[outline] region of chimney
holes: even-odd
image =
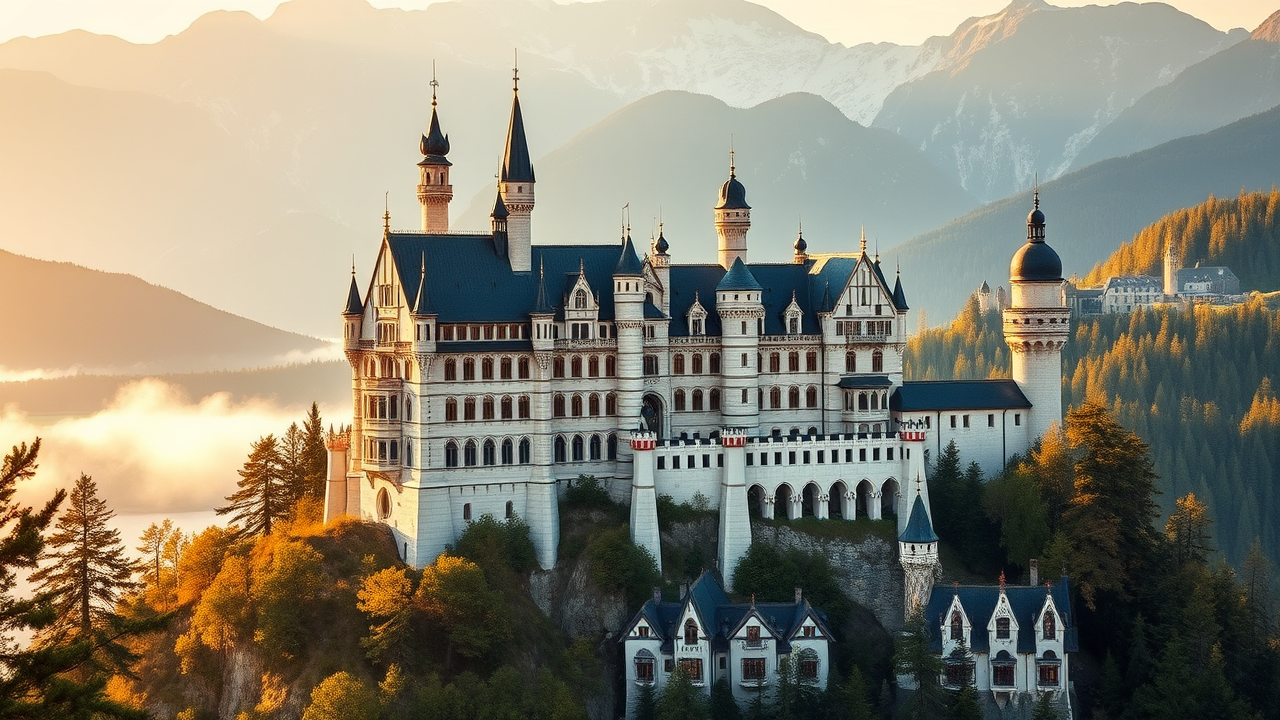
[[[662,601],[662,592],[660,587],[653,587],[652,589],[653,601],[655,605],[660,605]]]
[[[795,604],[799,605],[802,601],[802,587],[795,587],[794,592],[794,600]]]
[[[1029,564],[1028,568],[1029,572],[1029,586],[1034,587],[1039,585],[1038,560],[1033,558],[1029,560]]]

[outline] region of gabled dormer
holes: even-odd
[[[951,602],[940,618],[940,635],[942,639],[943,655],[944,659],[954,657],[960,654],[967,656],[971,653],[972,623],[957,593],[953,597]]]
[[[831,633],[824,620],[812,607],[807,600],[802,600],[803,605],[796,622],[787,638],[791,642],[803,640],[821,640],[828,641],[832,639]]]
[[[695,298],[686,315],[690,336],[699,336],[706,335],[706,325],[707,312],[700,302],[700,298],[698,293],[695,289]]]
[[[1058,649],[1057,655],[1061,657],[1061,648],[1064,643],[1066,628],[1063,616],[1058,611],[1051,592],[1046,592],[1044,601],[1039,611],[1034,617],[1037,655],[1042,655],[1045,648]]]
[[[803,312],[798,304],[795,291],[793,290],[790,303],[786,306],[782,312],[783,325],[788,335],[797,335],[802,333],[804,329],[803,324]]]
[[[577,277],[564,298],[564,315],[567,336],[574,339],[592,339],[595,335],[599,313],[599,297],[593,290],[587,280],[583,263],[580,260],[580,269]]]
[[[1000,592],[994,609],[987,625],[990,647],[993,656],[1001,649],[1007,649],[1011,653],[1016,654],[1018,635],[1020,628],[1011,604],[1005,591],[1004,577],[1002,573]]]

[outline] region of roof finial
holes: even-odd
[[[518,48],[513,48],[513,92],[518,93]]]
[[[1038,188],[1038,171],[1036,171],[1034,177],[1033,203],[1034,207],[1033,209],[1039,209]]]
[[[1000,590],[1002,594],[1006,591],[1006,578],[1005,574],[1002,570],[999,576],[999,582]]]
[[[585,275],[584,259],[580,256],[580,276]]]
[[[423,252],[421,257],[420,268],[420,278],[425,276],[425,252]]]
[[[352,264],[352,268],[351,270],[352,276],[354,279],[356,272],[355,256],[353,253]]]
[[[920,496],[921,494],[921,479],[919,473],[917,473],[916,481],[917,491],[917,495]]]
[[[865,233],[865,225],[863,225],[861,231],[860,250],[861,254],[866,255],[866,247],[867,243]]]
[[[730,174],[731,178],[734,178],[736,174],[735,157],[733,134],[731,134],[730,166]]]
[[[436,107],[437,101],[437,89],[439,84],[436,78],[436,68],[435,61],[433,58],[432,65],[432,78],[430,82],[430,85],[432,89],[432,108]]]
[[[384,196],[384,233],[389,234],[390,213],[389,212],[389,191],[387,191]]]

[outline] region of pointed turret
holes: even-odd
[[[733,264],[717,286],[716,291],[761,291],[763,288],[745,265],[740,257],[734,260]]]
[[[421,260],[418,292],[413,305],[412,314],[421,316],[436,315],[430,299],[425,278],[425,253]]]
[[[347,315],[359,315],[363,313],[363,304],[354,271],[353,269],[350,285],[348,297],[344,314]]]
[[[643,266],[634,248],[631,238],[628,234],[625,239],[621,253],[613,274],[616,276],[624,275],[629,276],[638,276],[643,274]]]
[[[507,254],[509,241],[508,224],[509,213],[503,200],[500,189],[496,194],[494,206],[491,215],[491,229],[495,251],[500,257]]]
[[[716,229],[718,237],[718,259],[721,266],[729,270],[735,260],[746,255],[746,235],[750,227],[750,207],[745,200],[745,187],[736,177],[736,166],[732,149],[730,155],[730,175],[720,189],[718,202],[714,208]]]
[[[534,309],[532,314],[547,315],[554,315],[555,310],[549,301],[549,297],[546,291],[544,266],[540,265],[537,293],[535,301]]]
[[[918,493],[914,501],[906,528],[900,535],[899,540],[905,543],[919,543],[924,544],[937,542],[938,538],[935,533],[926,507],[922,495]]]
[[[899,549],[899,560],[904,570],[905,614],[907,618],[925,606],[931,593],[938,563],[938,538],[933,528],[928,509],[927,500],[923,494],[923,484],[917,475],[917,491],[908,520],[903,527],[900,519]]]
[[[348,349],[358,348],[361,332],[362,318],[364,310],[360,292],[355,275],[354,262],[347,300],[343,313],[344,337],[344,346]]]
[[[427,134],[421,136],[419,152],[425,157],[418,163],[421,179],[416,189],[421,208],[421,228],[423,233],[447,233],[449,229],[449,204],[452,198],[452,188],[449,178],[451,163],[445,157],[450,151],[449,137],[442,132],[437,110],[436,90],[440,84],[436,80],[433,62],[431,116]]]
[[[893,301],[896,309],[900,312],[904,312],[909,310],[901,281],[900,270],[897,270],[895,278],[895,284],[893,290]]]
[[[534,189],[535,177],[527,142],[518,93],[518,68],[513,70],[513,102],[505,149],[499,173],[499,183],[501,198],[509,215],[507,222],[507,240],[509,261],[513,271],[527,271],[531,269],[531,215],[535,202]]]

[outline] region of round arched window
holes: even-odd
[[[389,494],[385,488],[379,490],[377,497],[377,511],[379,520],[386,520],[391,514],[392,507]]]

